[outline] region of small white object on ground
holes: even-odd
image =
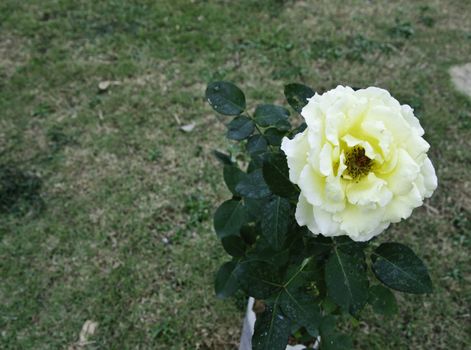
[[[112,85],[119,85],[122,83],[119,81],[111,81],[105,80],[107,81],[103,81],[99,82],[98,87],[100,91],[105,91]]]
[[[79,343],[84,343],[88,342],[88,338],[94,334],[98,325],[98,323],[90,320],[87,320],[82,327],[81,331],[79,335]]]
[[[107,90],[111,83],[110,81],[103,81],[98,84],[99,89],[103,91],[106,90]]]
[[[181,130],[188,133],[192,131],[195,127],[197,125],[193,122],[194,123],[187,124],[180,127]]]
[[[254,300],[251,296],[248,301],[247,309],[246,314],[243,325],[241,339],[240,343],[239,350],[252,350],[251,340],[254,330],[255,321],[256,319],[255,314],[252,309],[253,309]]]
[[[89,344],[94,343],[89,340],[89,339],[92,335],[93,336],[98,326],[98,323],[90,320],[87,320],[83,325],[80,332],[78,342],[75,343],[67,347],[68,350],[82,350],[86,348]]]
[[[471,97],[471,63],[467,63],[459,66],[454,66],[450,68],[450,73],[452,81],[455,86],[457,90]]]

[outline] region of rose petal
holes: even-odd
[[[301,194],[299,195],[298,203],[296,208],[295,217],[297,221],[300,226],[307,226],[310,231],[314,234],[319,234],[320,232],[319,228],[316,223],[314,216],[313,206],[307,202],[306,198]]]
[[[313,170],[310,165],[306,165],[303,169],[300,175],[298,180],[298,184],[303,194],[309,203],[313,205],[322,205],[323,199],[323,195],[325,184],[325,178],[321,176]]]
[[[298,134],[291,140],[285,136],[282,140],[281,148],[286,155],[289,169],[290,182],[297,183],[302,170],[306,164],[306,161],[309,150],[309,145],[307,139],[307,129],[303,132]]]
[[[349,203],[355,205],[368,206],[374,208],[377,206],[383,207],[389,203],[393,196],[392,192],[387,187],[387,182],[375,176],[375,173],[370,173],[358,182],[352,182],[347,185],[346,192]]]
[[[412,187],[414,181],[417,177],[420,171],[419,167],[412,157],[403,149],[398,149],[398,158],[396,166],[392,172],[386,175],[382,175],[381,178],[387,181],[389,189],[396,195],[403,195],[410,191]]]
[[[425,198],[429,198],[438,186],[438,180],[432,163],[430,159],[427,157],[424,161],[423,166],[422,164],[421,172],[424,178],[424,183],[426,190],[424,194]]]

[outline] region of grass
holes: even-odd
[[[470,119],[471,101],[454,90],[448,74],[449,66],[469,61],[471,38],[471,3],[459,0],[437,1],[267,1],[169,1],[3,0],[0,4],[0,306],[0,349],[236,349],[241,324],[243,301],[216,301],[212,288],[213,273],[226,258],[212,230],[211,215],[217,204],[230,195],[222,186],[222,171],[210,150],[232,148],[223,138],[224,129],[203,99],[205,84],[216,79],[233,80],[246,91],[251,109],[261,101],[283,103],[282,86],[290,82],[304,82],[320,92],[340,84],[385,87],[402,102],[414,106],[432,146],[430,153],[441,184],[435,195],[407,221],[393,227],[379,239],[407,242],[428,263],[436,291],[430,296],[398,295],[401,313],[389,320],[366,311],[360,324],[346,326],[356,331],[356,349],[463,349],[471,346],[470,306],[471,300],[469,250],[471,246]],[[80,330],[87,319],[98,323],[98,329],[86,345],[78,343]],[[179,126],[193,122],[197,125],[191,133],[183,133]],[[97,87],[103,80],[111,82],[105,91]]]

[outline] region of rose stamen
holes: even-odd
[[[373,165],[374,161],[365,155],[365,151],[363,147],[359,146],[355,146],[347,151],[345,161],[346,169],[343,178],[357,180],[366,175],[370,172]]]

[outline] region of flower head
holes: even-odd
[[[423,199],[431,196],[437,186],[437,180],[433,166],[427,155],[429,145],[423,138],[424,131],[409,105],[402,105],[385,90],[374,87],[354,91],[349,87],[340,86],[323,94],[313,96],[301,112],[308,127],[292,139],[284,138],[281,147],[287,157],[291,181],[299,186],[301,190],[296,211],[296,220],[301,225],[306,225],[312,233],[327,236],[347,235],[355,241],[366,241],[384,231],[390,224],[409,217],[413,209],[423,204]]]

